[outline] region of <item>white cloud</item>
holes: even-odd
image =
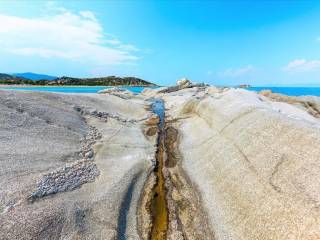
[[[219,76],[225,78],[234,78],[239,77],[245,75],[249,73],[252,73],[255,69],[252,65],[248,65],[240,68],[229,68],[224,71],[219,73]]]
[[[282,69],[283,71],[291,73],[298,72],[306,72],[313,71],[319,69],[320,69],[320,60],[312,60],[308,61],[304,59],[297,59],[290,62],[284,67]]]
[[[45,4],[45,10],[47,10],[46,14],[49,12],[47,11],[52,12],[67,12],[67,9],[60,6],[55,2],[53,1],[47,1]]]
[[[97,21],[97,20],[94,14],[90,11],[80,11],[79,14],[83,17],[93,21]]]
[[[120,46],[119,44],[119,49],[121,49],[127,51],[131,51],[136,52],[140,50],[134,46],[130,44],[121,44]]]
[[[139,58],[133,53],[139,50],[130,44],[125,44],[110,35],[105,34],[102,26],[93,13],[89,11],[83,11],[75,13],[62,9],[54,8],[55,14],[47,17],[29,18],[25,18],[0,14],[0,51],[16,55],[31,56],[36,56],[42,58],[56,58],[76,62],[89,63],[94,66],[103,66],[116,64],[131,63]],[[49,3],[48,7],[52,8],[56,6]]]

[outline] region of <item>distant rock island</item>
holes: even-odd
[[[133,77],[122,77],[112,76],[92,78],[75,78],[63,76],[63,77],[51,79],[47,77],[51,77],[53,76],[38,74],[31,73],[19,74],[10,74],[0,73],[0,84],[13,85],[42,85],[46,86],[61,85],[76,86],[74,85],[87,86],[118,86],[122,85],[133,86],[155,86],[157,85],[147,81],[139,78]]]
[[[249,84],[241,84],[236,87],[240,88],[248,88],[253,87]]]

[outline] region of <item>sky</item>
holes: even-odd
[[[196,82],[203,82],[215,85],[227,85],[250,84],[254,86],[320,86],[320,1],[279,0],[259,1],[185,1],[181,0],[173,1],[132,0],[122,1],[87,1],[83,0],[71,1],[30,1],[0,0],[0,72],[10,73],[23,72],[33,72],[58,76],[91,77],[115,75],[120,76],[135,76],[162,85],[173,85],[179,78],[186,77]]]

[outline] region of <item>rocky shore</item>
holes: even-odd
[[[118,89],[103,91],[99,94],[64,94],[21,91],[0,91],[0,239],[206,239],[320,239],[320,214],[319,210],[320,196],[320,99],[316,97],[290,97],[265,91],[260,93],[251,92],[245,89],[219,88],[202,84],[194,84],[183,78],[175,87],[146,90],[139,95]],[[155,98],[164,102],[164,123],[159,125],[159,117],[152,107]],[[165,218],[155,213],[165,206]],[[162,198],[160,204],[155,200],[160,194]]]

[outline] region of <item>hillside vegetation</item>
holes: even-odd
[[[120,85],[139,86],[154,86],[155,84],[149,82],[135,77],[119,77],[113,76],[94,78],[79,78],[65,77],[57,78],[53,80],[33,80],[21,77],[14,76],[7,74],[0,73],[0,84],[17,85],[25,84],[32,85],[67,85],[72,86],[76,85],[89,86],[116,86]]]

